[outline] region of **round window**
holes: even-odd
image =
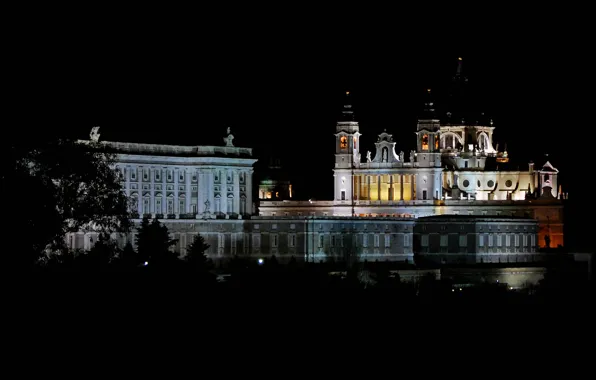
[[[468,187],[470,183],[469,182],[468,180],[464,180],[463,183],[463,187]]]
[[[494,188],[494,181],[490,180],[487,182],[487,186],[492,188],[493,186]]]
[[[505,183],[506,187],[510,187],[512,186],[512,182],[511,180],[507,180]]]
[[[480,187],[481,185],[481,183],[478,179],[477,184],[477,186]]]

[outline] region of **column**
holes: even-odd
[[[167,167],[164,167],[161,174],[162,178],[162,204],[161,208],[160,213],[165,214],[167,213],[167,186],[166,182],[167,176]]]
[[[206,176],[203,169],[199,169],[197,175],[198,179],[197,188],[197,214],[204,214],[204,203],[207,199],[206,196],[207,192],[205,188],[206,180]]]
[[[179,176],[180,170],[177,168],[175,168],[173,173],[174,177],[174,205],[173,210],[174,214],[179,215],[180,212],[179,207],[179,199],[178,195],[179,191]]]
[[[252,215],[253,214],[253,210],[252,205],[253,205],[252,194],[252,178],[253,170],[251,169],[245,172],[246,200],[246,211],[248,215]]]
[[[214,174],[213,169],[210,169],[207,174],[206,184],[207,192],[207,200],[209,200],[209,209],[210,213],[213,213],[215,209],[214,206],[215,206],[214,199]]]
[[[415,175],[410,175],[410,182],[411,194],[411,198],[412,200],[416,199],[415,196]]]
[[[134,170],[136,173],[137,182],[136,180],[137,186],[138,210],[139,218],[143,218],[143,208],[142,210],[143,204],[143,195],[142,184],[139,184],[138,167],[137,168],[136,166],[131,168],[131,175]]]
[[[151,185],[150,192],[150,200],[151,204],[150,205],[150,209],[152,212],[154,214],[158,212],[155,208],[155,180],[154,182],[156,169],[152,167],[149,168],[150,182],[150,187]]]
[[[377,200],[380,201],[381,199],[381,175],[377,175]]]
[[[186,198],[185,211],[183,211],[187,214],[191,212],[191,181],[192,171],[188,170],[185,170],[185,180],[186,178],[185,187],[185,200]]]
[[[404,179],[404,175],[402,174],[400,174],[400,200],[403,201],[404,199],[403,195],[404,191],[404,185],[403,187]]]
[[[369,175],[365,176],[366,180],[367,196],[369,202],[372,199],[371,194],[371,187],[370,185],[371,177],[372,176]]]
[[[130,168],[128,167],[124,167],[126,168],[122,168],[123,174],[125,177],[126,184],[125,185],[125,192],[127,197],[131,196],[130,195]]]
[[[221,182],[220,180],[221,185],[220,188],[220,209],[223,214],[228,214],[227,204],[228,198],[228,175],[230,175],[231,177],[230,169],[224,169],[221,174],[220,177]]]
[[[361,175],[359,174],[354,177],[355,184],[354,185],[356,188],[356,194],[355,198],[358,200],[360,200],[360,189]]]
[[[240,213],[240,190],[239,171],[235,169],[233,172],[233,194],[234,196],[233,201],[233,205],[231,212],[238,214]]]
[[[390,180],[389,189],[389,193],[388,200],[393,201],[394,199],[393,182],[393,174],[389,174],[389,182]]]

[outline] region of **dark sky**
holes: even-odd
[[[4,74],[14,86],[8,106],[17,113],[20,132],[40,128],[61,129],[79,137],[87,137],[91,126],[101,125],[102,139],[191,145],[222,144],[226,127],[232,127],[236,145],[254,147],[258,158],[265,161],[272,153],[283,158],[301,197],[331,198],[335,123],[345,89],[352,92],[366,150],[372,150],[377,134],[386,128],[397,141],[397,151],[414,149],[416,119],[425,87],[440,93],[456,71],[457,57],[464,57],[464,71],[495,123],[495,139],[502,144],[507,143],[509,153],[523,162],[532,159],[541,165],[545,152],[562,173],[563,188],[579,198],[581,185],[570,173],[577,173],[577,155],[588,158],[590,131],[579,137],[576,127],[585,124],[591,107],[585,94],[590,90],[593,62],[587,47],[588,25],[558,10],[509,14],[482,11],[473,19],[456,12],[427,20],[417,12],[380,18],[381,10],[373,17],[346,17],[333,13],[324,14],[282,10],[276,16],[244,17],[240,10],[233,15],[197,11],[191,14],[130,11],[100,18],[91,11],[80,17],[47,22],[29,31],[23,24],[7,47],[11,67]],[[314,187],[307,180],[319,181]]]

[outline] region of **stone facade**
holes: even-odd
[[[452,264],[501,263],[512,263],[540,261],[541,256],[537,251],[537,243],[538,223],[535,219],[507,217],[485,217],[445,215],[417,218],[414,229],[414,251],[418,257],[427,262]]]
[[[391,134],[385,131],[379,135],[374,155],[369,151],[362,157],[363,148],[360,143],[359,123],[355,119],[348,95],[341,119],[336,125],[334,181],[334,199],[326,201],[290,201],[260,200],[259,205],[259,216],[303,216],[418,217],[442,215],[508,216],[532,218],[539,220],[538,243],[540,247],[546,246],[546,235],[550,238],[550,247],[563,246],[563,201],[565,197],[558,182],[558,170],[547,160],[538,171],[531,162],[526,170],[509,170],[509,154],[493,147],[493,125],[442,125],[440,121],[428,115],[418,120],[416,135],[417,150],[406,153],[402,151],[398,153]],[[428,103],[427,108],[432,108],[432,103]]]

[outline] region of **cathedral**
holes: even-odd
[[[445,115],[437,112],[430,90],[415,128],[416,149],[409,152],[402,151],[388,131],[381,133],[373,147],[360,146],[361,132],[348,91],[335,131],[333,174],[334,197],[328,200],[293,201],[291,179],[266,177],[258,184],[253,181],[255,159],[251,148],[235,146],[230,128],[219,146],[182,146],[100,141],[97,127],[92,130],[90,140],[101,144],[116,155],[115,167],[132,208],[141,217],[159,218],[177,241],[174,248],[182,257],[196,234],[202,234],[210,246],[208,254],[216,262],[224,262],[236,254],[258,259],[275,256],[282,262],[292,259],[319,262],[331,260],[372,260],[417,263],[429,261],[440,263],[527,262],[540,260],[539,247],[563,245],[563,196],[558,183],[558,171],[548,160],[535,167],[531,162],[524,171],[508,169],[509,154],[493,143],[494,126],[490,120],[471,116],[456,101]],[[67,244],[74,249],[89,249],[98,236],[92,230],[67,235]],[[113,235],[119,244],[134,243],[136,232]],[[464,82],[460,62],[454,82]],[[272,160],[271,169],[280,171],[278,163]]]
[[[335,129],[334,198],[328,201],[292,201],[288,199],[270,200],[266,189],[260,191],[259,216],[313,216],[388,217],[419,217],[439,215],[510,216],[536,219],[539,223],[539,247],[563,245],[563,194],[558,183],[558,171],[548,160],[536,167],[532,161],[523,170],[510,168],[508,151],[499,151],[493,142],[494,123],[482,113],[471,111],[464,93],[467,80],[462,74],[460,58],[451,93],[451,101],[443,115],[439,115],[429,89],[415,131],[416,149],[406,153],[398,148],[389,132],[381,133],[371,150],[360,145],[361,132],[351,104],[350,93],[346,91],[345,104]]]

